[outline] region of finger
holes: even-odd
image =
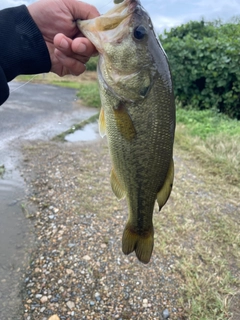
[[[65,55],[76,59],[86,63],[88,59],[83,58],[88,57],[89,59],[92,55],[96,55],[98,54],[96,49],[93,45],[87,38],[83,37],[79,37],[73,40],[60,33],[61,34],[57,34],[54,38],[54,46]]]
[[[84,37],[78,37],[73,40],[71,44],[72,51],[76,54],[84,56],[90,57],[94,55],[97,55],[98,52],[97,51],[93,44],[86,38]]]
[[[70,55],[67,55],[63,52],[56,48],[55,49],[54,53],[55,55],[56,56],[60,58],[67,57],[78,61],[84,64],[86,64],[88,61],[90,57],[84,56],[85,55],[74,54],[72,51]]]
[[[87,3],[81,1],[77,1],[73,0],[75,1],[70,1],[66,2],[66,5],[72,14],[74,19],[78,19],[85,20],[94,18],[100,15],[97,9],[93,6]]]
[[[54,39],[54,44],[56,49],[57,47],[56,55],[60,55],[60,52],[65,56],[78,60],[84,64],[88,61],[91,56],[96,55],[98,54],[95,48],[92,44],[88,39],[83,37],[72,40],[64,35],[62,34],[57,34]]]
[[[62,65],[63,67],[69,71],[69,74],[76,75],[76,76],[79,75],[84,72],[86,68],[84,63],[78,60],[71,57],[66,56],[60,51],[56,49],[55,49],[54,53],[56,57]]]
[[[65,55],[70,56],[72,54],[71,43],[72,45],[72,40],[64,35],[65,34],[60,33],[58,34],[56,34],[53,41],[55,47],[59,50]]]

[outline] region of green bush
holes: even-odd
[[[190,105],[194,108],[201,109],[213,109],[226,114],[230,117],[240,119],[240,27],[240,23],[233,23],[223,24],[218,21],[211,23],[193,21],[179,27],[173,28],[168,32],[165,31],[163,36],[159,36],[163,46],[168,56],[173,75],[174,89],[176,98],[181,102],[183,106]]]
[[[85,104],[88,106],[99,108],[101,107],[101,103],[100,98],[98,83],[96,81],[91,83],[85,82],[83,82],[79,84],[79,91],[77,94],[78,97],[83,100],[84,104]]]
[[[91,71],[96,71],[97,67],[98,59],[98,55],[97,57],[93,57],[89,59],[89,60],[86,64],[86,70]]]

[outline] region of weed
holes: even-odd
[[[189,132],[191,136],[198,137],[203,140],[205,140],[210,137],[214,135],[219,135],[221,134],[229,136],[233,136],[240,135],[240,130],[239,121],[230,119],[226,115],[220,114],[213,110],[200,110],[202,111],[191,109],[185,109],[177,107],[177,119],[178,123],[182,123],[187,127]]]
[[[100,108],[101,104],[100,99],[99,90],[97,82],[93,82],[91,83],[81,83],[80,86],[79,91],[77,95],[81,98],[86,105],[98,108]]]
[[[3,176],[5,172],[5,166],[4,165],[0,165],[0,178],[3,177]]]
[[[239,169],[240,165],[240,143],[239,145],[240,130],[239,121],[230,119],[223,115],[218,114],[210,110],[203,111],[191,110],[186,110],[177,108],[177,125],[175,142],[188,152],[194,152],[196,157],[207,167],[210,173],[214,175],[220,175],[230,183],[240,186],[240,173]]]

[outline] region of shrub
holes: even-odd
[[[86,64],[86,70],[91,71],[96,71],[97,67],[98,59],[98,57],[92,57]]]
[[[160,36],[160,40],[168,56],[173,75],[174,89],[176,96],[183,106],[188,105],[198,109],[209,109],[213,108],[220,112],[222,112],[233,118],[240,119],[240,54],[240,23],[233,23],[223,24],[219,21],[211,23],[193,21],[179,27],[173,28],[168,32],[164,31],[164,36]]]

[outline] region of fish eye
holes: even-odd
[[[146,36],[147,32],[146,28],[143,26],[141,25],[137,27],[134,30],[134,38],[138,40],[141,40]]]

